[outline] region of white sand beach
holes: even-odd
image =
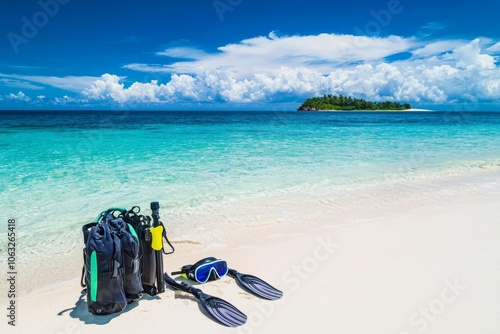
[[[201,242],[197,244],[183,242],[172,232],[170,237],[176,248],[175,254],[163,257],[165,270],[171,271],[207,256],[223,258],[235,269],[258,276],[284,291],[284,298],[274,302],[262,300],[246,293],[229,277],[199,286],[204,292],[226,299],[248,315],[248,322],[240,328],[226,328],[212,321],[204,314],[193,296],[166,288],[165,292],[155,297],[146,296],[120,313],[112,316],[97,317],[88,313],[80,285],[81,253],[71,255],[66,264],[73,273],[73,278],[35,287],[19,287],[21,297],[17,299],[16,328],[8,327],[4,316],[1,333],[114,333],[123,332],[242,333],[398,333],[497,333],[500,326],[500,242],[500,217],[497,210],[500,191],[499,171],[490,172],[480,181],[463,177],[445,180],[447,185],[418,183],[393,186],[391,196],[374,196],[369,192],[342,199],[323,197],[323,201],[293,198],[267,203],[265,210],[251,205],[246,214],[261,213],[261,219],[276,220],[273,227],[254,227],[226,233],[226,244]],[[47,272],[21,273],[27,275],[58,277],[48,264]],[[228,208],[226,214],[238,217],[238,208]]]

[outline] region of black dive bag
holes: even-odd
[[[139,299],[142,295],[143,290],[140,273],[139,240],[135,229],[120,218],[113,217],[114,208],[102,213],[95,221],[82,227],[85,242],[84,255],[84,267],[82,273],[82,286],[86,287],[88,312],[97,315],[107,315],[121,311],[130,303]]]

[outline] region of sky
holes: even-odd
[[[413,107],[437,110],[500,110],[500,26],[498,22],[500,2],[496,0],[469,1],[389,0],[162,0],[0,0],[0,109],[188,109],[295,110],[306,98],[326,94],[347,95],[374,101],[395,101],[411,103]]]

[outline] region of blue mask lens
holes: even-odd
[[[194,274],[194,278],[200,283],[206,283],[210,278],[213,271],[215,278],[222,278],[227,274],[228,270],[227,262],[223,260],[216,260],[211,262],[207,263],[201,265],[196,268]]]

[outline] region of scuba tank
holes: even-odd
[[[152,211],[153,222],[153,226],[150,230],[151,236],[151,247],[155,253],[156,273],[157,289],[157,293],[162,293],[165,289],[165,285],[163,279],[163,235],[164,229],[163,225],[160,220],[159,211],[159,207],[160,207],[158,202],[151,202],[150,207]]]
[[[160,221],[159,208],[159,202],[151,202],[150,207],[152,211],[152,218],[148,216],[139,215],[140,208],[136,206],[124,214],[124,219],[137,229],[136,230],[140,240],[140,264],[141,278],[144,292],[152,296],[164,292],[163,267],[163,254],[170,254],[174,252],[174,248],[168,239],[162,222]],[[171,248],[171,252],[166,252],[163,246],[163,238]]]
[[[145,293],[147,293],[152,296],[157,295],[157,290],[155,285],[156,273],[156,257],[154,251],[151,247],[151,241],[150,224],[149,223],[140,225],[138,232],[141,241],[140,245],[141,255],[140,265],[142,285]]]

